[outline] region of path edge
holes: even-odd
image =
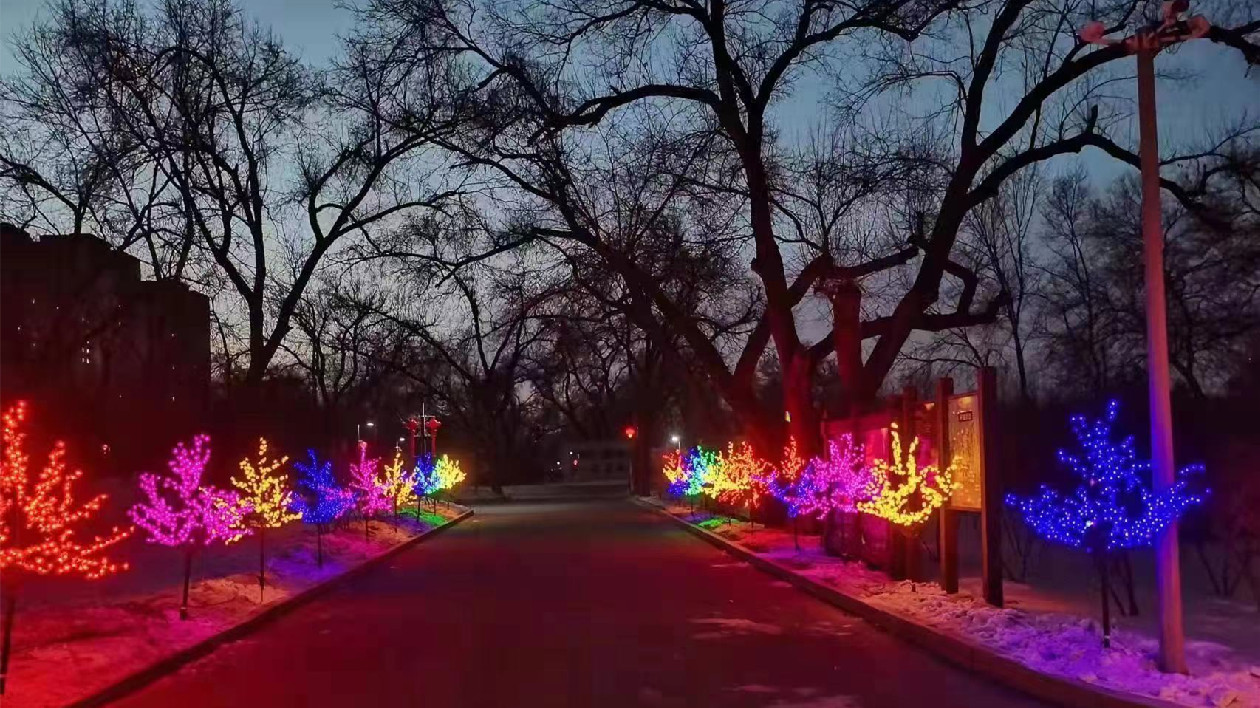
[[[343,582],[362,575],[402,552],[473,516],[474,510],[468,507],[464,512],[442,524],[400,543],[338,575],[334,576],[303,590],[216,634],[201,640],[124,677],[84,697],[67,704],[64,708],[93,708],[114,702],[151,684],[192,662],[209,654],[222,645],[251,634],[269,623],[328,592]]]
[[[701,528],[652,503],[636,498],[634,504],[663,515],[699,538],[818,599],[862,619],[888,633],[928,651],[949,663],[973,673],[990,678],[1033,697],[1066,708],[1186,708],[1181,705],[1150,697],[1117,691],[1070,678],[1038,672],[981,644],[950,635],[876,607],[854,596],[800,574],[788,567],[758,554],[744,546]]]

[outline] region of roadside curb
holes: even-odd
[[[624,492],[618,495],[568,496],[554,496],[507,498],[499,499],[455,500],[462,505],[495,506],[564,503],[571,502],[595,502],[608,501],[613,502],[626,500],[632,497]]]
[[[635,499],[636,505],[655,511],[677,523],[689,532],[728,553],[814,597],[862,619],[897,637],[929,651],[944,660],[968,671],[987,677],[1039,699],[1068,708],[1185,708],[1176,704],[1154,698],[1116,691],[1069,678],[1041,673],[980,644],[946,634],[871,605],[858,598],[802,575],[786,566],[761,556],[744,546],[694,525],[649,502]]]
[[[105,705],[124,697],[207,655],[225,643],[239,639],[326,593],[343,582],[362,575],[402,552],[471,517],[474,512],[468,509],[457,517],[398,544],[342,573],[303,590],[216,634],[161,659],[85,697],[67,704],[66,708],[87,708]]]

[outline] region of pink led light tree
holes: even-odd
[[[363,518],[365,526],[365,540],[369,539],[369,521],[372,516],[391,507],[388,485],[379,473],[380,467],[380,458],[367,458],[367,442],[359,441],[359,461],[350,464],[351,479],[349,485],[355,495],[357,507]]]
[[[804,515],[824,520],[833,511],[856,512],[857,503],[865,499],[865,491],[870,474],[864,460],[863,448],[853,442],[852,434],[844,434],[840,438],[828,440],[828,458],[813,458],[791,483],[772,485],[772,493],[787,505],[789,514],[794,519]]]
[[[251,510],[237,492],[219,488],[200,482],[211,455],[210,438],[206,435],[197,435],[190,447],[181,442],[173,449],[168,475],[142,474],[139,479],[140,488],[147,500],[136,504],[127,512],[133,522],[148,534],[147,542],[184,549],[184,570],[180,620],[187,619],[192,558],[196,551],[217,542],[229,544],[249,534],[249,530],[242,526],[243,516]]]

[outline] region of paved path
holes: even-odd
[[[853,708],[901,707],[967,708],[1035,706],[1040,704],[975,678],[738,562],[647,511],[625,502],[503,505],[479,509],[476,517],[294,612],[247,639],[229,645],[118,704],[169,708],[311,706],[473,706],[477,707],[666,706]]]

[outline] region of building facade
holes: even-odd
[[[624,480],[629,483],[631,471],[631,446],[628,441],[620,439],[580,441],[568,443],[564,449],[568,454],[567,464],[562,465],[562,479],[567,482],[602,481]]]
[[[149,446],[166,444],[204,424],[209,402],[210,352],[210,300],[179,282],[143,280],[139,260],[86,233],[44,236],[38,239],[10,225],[0,225],[0,400],[28,399],[38,420],[73,441],[89,445],[107,459],[105,467],[137,457],[150,460]]]

